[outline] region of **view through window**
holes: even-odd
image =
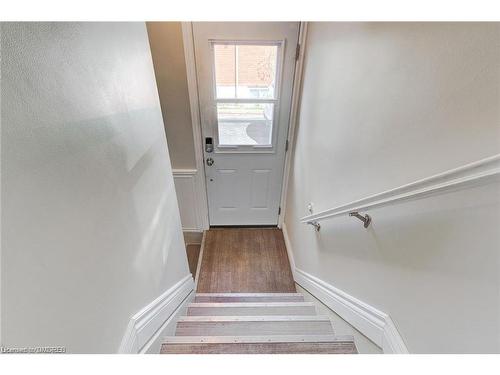
[[[276,82],[278,45],[224,44],[214,44],[215,86],[219,145],[226,146],[252,145],[271,146],[274,112],[274,108],[276,101]]]

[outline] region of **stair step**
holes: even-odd
[[[299,293],[197,293],[194,302],[218,302],[222,303],[227,302],[304,302],[304,296]]]
[[[162,346],[161,353],[168,354],[287,354],[353,354],[357,353],[353,337],[349,336],[317,335],[275,335],[271,336],[199,336],[193,337],[185,336],[167,337]]]
[[[243,302],[215,303],[192,303],[188,305],[187,315],[192,316],[247,316],[292,315],[316,315],[316,309],[314,303],[306,302]]]
[[[175,336],[245,336],[268,335],[333,335],[334,333],[332,325],[328,316],[313,316],[189,316],[181,317],[178,321]]]

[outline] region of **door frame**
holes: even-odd
[[[208,200],[205,176],[205,165],[203,153],[203,144],[200,114],[194,45],[192,22],[181,22],[189,97],[196,166],[195,191],[198,196],[195,200],[196,204],[196,215],[201,230],[209,230]],[[284,220],[286,205],[286,194],[291,166],[292,161],[291,157],[293,153],[295,144],[295,132],[298,121],[298,113],[300,105],[301,89],[303,70],[304,53],[306,44],[307,22],[300,22],[299,28],[298,47],[298,52],[295,64],[294,80],[292,90],[292,97],[290,119],[288,125],[288,132],[287,136],[288,148],[285,155],[285,159],[282,184],[280,203],[281,210],[278,219],[278,228],[281,228]]]

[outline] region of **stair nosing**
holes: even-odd
[[[243,297],[271,297],[276,296],[274,297],[282,296],[286,297],[295,296],[303,296],[303,294],[301,293],[196,293],[195,296],[206,297],[236,297],[234,298]]]
[[[282,342],[299,343],[329,342],[333,343],[338,342],[354,342],[354,337],[350,335],[333,335],[330,334],[326,335],[271,335],[249,336],[166,336],[161,344],[205,344],[228,343],[278,343]]]
[[[178,322],[222,322],[227,321],[254,321],[258,322],[263,321],[327,321],[332,322],[328,316],[320,315],[269,315],[247,316],[221,316],[215,315],[213,316],[181,316],[178,320]]]
[[[220,307],[315,307],[315,304],[312,302],[192,302],[194,303],[189,303],[188,308],[193,307],[199,308]]]

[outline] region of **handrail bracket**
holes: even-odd
[[[349,213],[349,216],[355,217],[362,221],[364,224],[364,228],[368,228],[371,222],[371,217],[367,214],[366,214],[363,216],[358,213],[360,212],[355,211]]]
[[[321,227],[319,223],[320,222],[314,221],[310,221],[312,222],[307,222],[307,224],[314,226],[316,231],[319,232]]]

